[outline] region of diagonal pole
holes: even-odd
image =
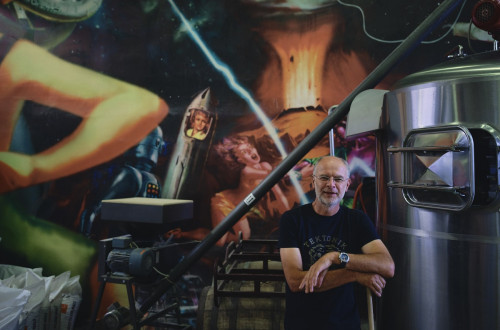
[[[466,0],[446,0],[439,5],[403,42],[399,45],[363,80],[358,87],[345,98],[343,102],[316,127],[264,180],[242,201],[235,207],[227,217],[208,234],[206,238],[202,241],[180,262],[171,270],[158,289],[140,305],[139,311],[141,318],[155,302],[198,260],[242,217],[252,208],[255,203],[259,200],[293,168],[329,131],[348,114],[350,105],[355,97],[364,90],[374,88],[391,70],[395,65],[407,55],[436,27],[445,19],[456,6]]]

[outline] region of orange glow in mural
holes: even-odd
[[[288,28],[287,32],[271,29],[262,32],[264,38],[272,44],[280,60],[283,85],[283,102],[284,108],[289,108],[312,105],[313,106],[321,105],[321,97],[323,73],[325,60],[328,47],[333,36],[333,23],[327,23],[316,26],[294,22]],[[265,90],[269,87],[262,83],[261,88]]]
[[[283,110],[293,108],[310,107],[327,109],[342,102],[347,95],[354,90],[376,65],[373,59],[366,50],[354,50],[344,48],[347,36],[345,17],[333,7],[307,15],[280,15],[278,20],[273,14],[270,19],[262,19],[256,29],[262,37],[269,45],[268,59],[267,64],[256,84],[256,95],[262,107],[269,116],[279,115]],[[386,81],[376,87],[380,88],[386,88],[391,84]]]

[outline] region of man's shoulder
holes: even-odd
[[[311,203],[309,203],[307,204],[299,205],[292,208],[284,212],[284,216],[285,214],[290,215],[301,215],[306,213],[312,208]]]
[[[371,221],[371,220],[366,213],[365,213],[361,210],[357,209],[353,209],[345,206],[341,206],[340,208],[341,212],[340,213],[343,218],[349,219],[349,221],[353,221],[354,220],[358,222],[364,222]]]
[[[341,204],[340,209],[346,214],[348,214],[360,216],[365,216],[366,214],[362,211],[358,209],[355,209],[342,205]]]
[[[299,205],[292,208],[284,212],[281,216],[281,221],[290,222],[299,223],[310,217],[312,208],[311,204],[305,204],[303,205]]]

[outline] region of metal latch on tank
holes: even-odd
[[[386,150],[393,156],[402,152],[402,182],[390,182],[386,185],[390,188],[401,188],[405,199],[411,206],[460,211],[466,209],[473,205],[487,205],[497,198],[498,186],[498,153],[500,142],[497,131],[487,125],[481,125],[476,127],[451,126],[416,129],[411,131],[404,140],[403,147],[390,147]]]

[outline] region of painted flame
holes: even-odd
[[[284,108],[289,108],[313,105],[314,106],[321,105],[321,98],[322,84],[326,55],[333,36],[333,23],[326,22],[315,27],[308,24],[306,29],[289,29],[287,34],[280,30],[266,30],[262,31],[263,37],[272,45],[278,56],[280,62],[283,99],[283,104]],[[261,86],[263,89],[268,88],[265,86]]]

